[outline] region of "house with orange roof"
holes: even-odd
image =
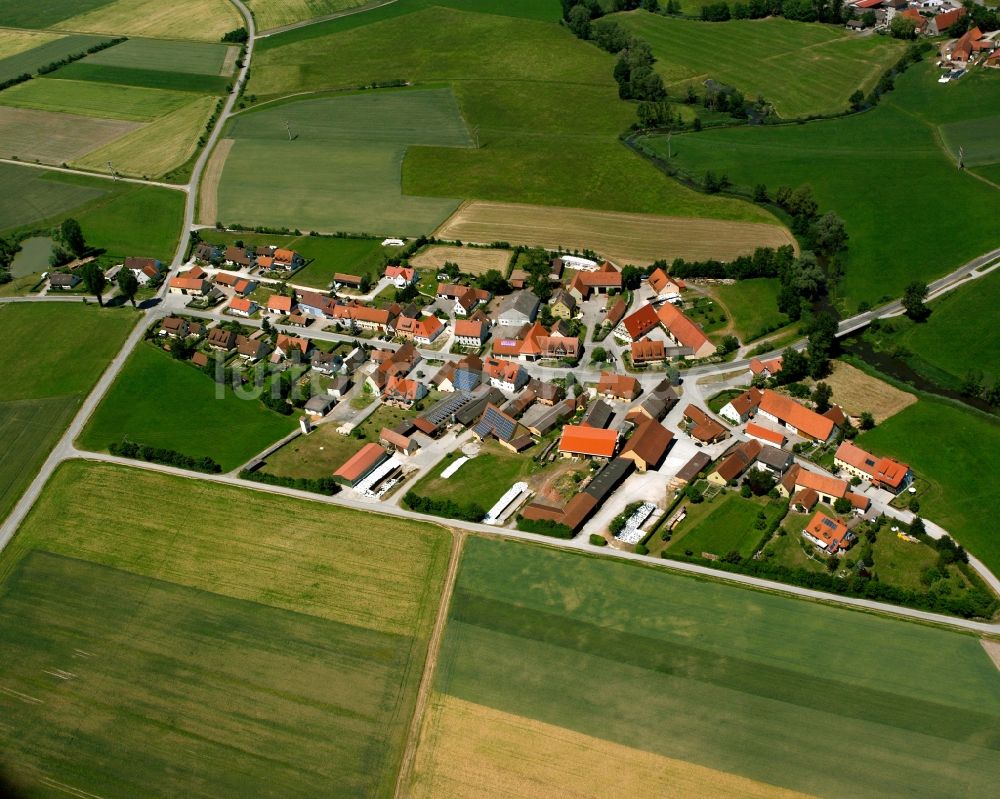
[[[837,499],[846,498],[855,509],[863,511],[868,509],[870,502],[869,498],[851,491],[848,481],[808,470],[795,463],[788,471],[777,487],[778,492],[784,497],[791,498],[793,506],[800,505],[806,510],[810,510],[817,501],[832,505]],[[801,494],[811,495],[815,497],[810,504],[797,501]]]
[[[608,398],[630,401],[636,398],[642,389],[636,378],[612,372],[602,372],[597,387],[597,393]]]
[[[973,53],[980,50],[974,46],[982,39],[982,31],[977,27],[973,27],[964,33],[945,53],[952,61],[956,62],[965,63],[969,61]]]
[[[723,487],[739,478],[753,464],[763,448],[762,444],[758,441],[753,439],[741,443],[732,448],[707,477],[708,481]]]
[[[277,340],[275,351],[283,358],[291,358],[296,351],[303,360],[307,357],[312,348],[312,344],[311,340],[305,338],[279,334]]]
[[[490,336],[490,327],[484,317],[479,319],[456,319],[454,326],[455,339],[459,346],[480,348]]]
[[[603,459],[609,459],[614,456],[618,441],[618,434],[617,430],[578,425],[564,425],[562,432],[558,449],[564,457],[581,457]]]
[[[354,289],[360,289],[363,282],[363,276],[353,274],[336,272],[333,279],[335,286],[342,286]]]
[[[397,317],[394,324],[395,335],[427,346],[437,339],[446,328],[445,324],[437,317],[433,315],[423,315],[418,312],[411,316],[406,311]]]
[[[271,313],[283,315],[291,313],[295,305],[295,300],[293,296],[288,296],[273,294],[267,298],[266,309]]]
[[[391,330],[400,310],[399,306],[394,304],[386,308],[378,308],[355,301],[345,303],[337,303],[331,309],[333,318],[341,328],[347,328],[355,326],[361,329],[376,331],[383,333]],[[304,294],[299,303],[304,303]]]
[[[213,289],[212,285],[202,277],[191,277],[191,271],[186,273],[182,273],[170,279],[168,283],[168,289],[169,293],[179,294],[188,296],[199,297],[207,296]]]
[[[782,357],[775,358],[764,361],[757,358],[753,358],[750,363],[750,370],[754,377],[770,378],[779,373],[782,367]]]
[[[241,296],[245,297],[253,292],[257,287],[257,282],[244,278],[239,278],[233,285],[234,291]]]
[[[763,394],[759,389],[751,388],[734,398],[719,410],[718,415],[733,425],[738,425],[747,421],[756,411],[761,401]]]
[[[305,262],[304,257],[297,252],[286,248],[276,248],[271,256],[273,260],[270,268],[276,270],[285,270],[290,271],[300,268]]]
[[[929,19],[927,30],[927,35],[944,35],[948,29],[966,15],[967,11],[963,6],[945,11]]]
[[[613,290],[622,290],[622,275],[611,263],[605,262],[595,271],[576,271],[567,289],[578,302],[588,299],[592,293],[605,294]]]
[[[427,387],[416,379],[391,374],[382,393],[382,399],[384,403],[404,408],[409,408],[428,394]]]
[[[688,349],[693,358],[708,358],[716,352],[716,347],[696,324],[671,303],[664,303],[657,311],[658,317],[669,336],[680,346]]]
[[[621,450],[620,457],[632,460],[636,465],[637,471],[644,472],[650,469],[657,469],[662,462],[673,441],[673,433],[656,420],[646,416],[642,416],[635,429]]]
[[[907,19],[913,22],[917,33],[921,34],[925,33],[929,25],[929,19],[920,14],[916,8],[909,7],[900,12],[897,12],[897,16]]]
[[[821,512],[817,512],[810,520],[802,531],[802,536],[816,547],[830,554],[835,554],[849,549],[856,539],[856,535],[838,520],[832,519]]]
[[[581,345],[577,337],[555,335],[538,321],[522,326],[514,335],[495,339],[493,345],[493,355],[508,358],[515,358],[525,361],[535,361],[546,358],[567,359],[575,360],[579,358]]]
[[[360,483],[390,457],[387,451],[376,443],[368,443],[341,465],[333,474],[334,481],[354,487]]]
[[[670,277],[662,268],[656,268],[647,279],[647,283],[653,292],[656,300],[667,300],[678,298],[686,286],[683,280]]]
[[[383,277],[396,287],[402,289],[417,282],[418,278],[417,272],[414,268],[401,266],[387,266],[384,272]]]
[[[647,304],[624,317],[612,332],[616,338],[629,343],[637,341],[661,325],[654,305]]]
[[[729,434],[727,429],[711,417],[702,409],[690,403],[685,409],[683,413],[684,418],[690,423],[688,432],[691,437],[704,443],[714,443],[723,439]]]
[[[243,297],[234,297],[231,301],[227,310],[232,314],[244,317],[249,317],[256,313],[259,308],[256,302]]]
[[[501,390],[512,393],[521,389],[531,378],[519,363],[495,357],[486,357],[482,363],[482,370],[484,375],[489,381],[492,386]]]
[[[782,425],[793,433],[807,439],[815,440],[825,443],[831,441],[836,434],[838,427],[834,420],[805,407],[793,399],[766,388],[758,408],[758,414],[769,421]]]
[[[745,434],[750,437],[758,440],[763,443],[773,445],[777,447],[783,447],[787,441],[787,437],[778,431],[765,427],[754,422],[748,422],[745,428]]]
[[[653,340],[648,338],[644,338],[634,342],[630,346],[630,357],[633,365],[637,366],[661,363],[666,359],[666,351],[664,342],[659,340]]]
[[[227,287],[233,287],[241,279],[239,275],[229,272],[222,271],[215,273],[213,280],[217,285]]]
[[[834,457],[834,465],[860,479],[869,481],[878,488],[887,490],[894,494],[899,494],[913,482],[913,473],[909,466],[886,457],[877,457],[846,440],[839,445]]]

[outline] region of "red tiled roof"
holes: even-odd
[[[231,302],[229,307],[232,310],[244,312],[249,312],[253,304],[251,300],[241,297],[236,297]]]
[[[703,410],[690,403],[683,412],[684,417],[692,421],[694,425],[690,431],[692,437],[702,441],[709,442],[722,437],[726,432],[726,428],[712,418]]]
[[[639,384],[637,379],[612,372],[602,372],[597,389],[598,393],[607,394],[624,399],[633,399],[639,392]]]
[[[274,260],[286,263],[291,263],[294,259],[296,254],[293,250],[282,248],[274,250],[273,256]]]
[[[823,441],[829,439],[834,427],[833,420],[816,413],[792,399],[771,390],[764,390],[759,409],[792,426],[809,437]]]
[[[560,452],[590,456],[611,458],[614,454],[618,436],[617,431],[586,426],[566,425],[563,429],[559,447]]]
[[[485,323],[477,320],[466,320],[456,320],[454,328],[456,336],[463,337],[467,337],[482,338],[483,330]]]
[[[368,443],[338,468],[334,473],[334,477],[339,477],[349,482],[355,482],[379,463],[387,454],[382,447],[374,443]]]
[[[629,335],[633,340],[637,340],[660,325],[660,320],[654,306],[647,304],[624,318],[621,323],[625,328]]]
[[[779,373],[782,367],[782,358],[779,357],[765,361],[762,361],[756,358],[752,359],[750,364],[750,368],[753,374],[758,375],[766,371],[771,375]]]
[[[935,16],[934,21],[939,32],[942,33],[953,25],[968,12],[963,6],[958,8],[949,10]]]
[[[760,453],[763,447],[759,441],[753,439],[738,445],[731,452],[719,465],[715,470],[726,482],[733,480],[747,470]]]
[[[673,439],[673,433],[656,420],[648,417],[642,417],[646,420],[641,422],[623,448],[621,453],[623,457],[630,453],[634,453],[647,464],[658,464],[669,447]]]
[[[310,347],[311,343],[308,339],[283,335],[279,335],[277,341],[277,347],[287,354],[294,350],[299,350],[303,355],[307,353]]]
[[[660,320],[670,333],[680,344],[697,352],[710,342],[701,329],[691,320],[672,304],[666,303],[659,308],[658,313]]]
[[[627,310],[627,306],[623,298],[619,298],[611,307],[608,311],[606,318],[606,320],[612,327],[617,325],[624,315]]]
[[[686,286],[683,280],[672,278],[660,268],[656,268],[650,275],[647,280],[652,289],[658,294],[662,293],[667,287],[670,282],[675,283],[681,290]]]
[[[821,512],[817,512],[806,525],[805,531],[818,540],[824,543],[828,548],[832,546],[838,549],[845,548],[845,541],[849,532],[847,527],[842,523],[827,516]]]
[[[846,481],[809,471],[803,468],[799,467],[794,479],[794,484],[799,487],[810,488],[820,493],[836,498],[842,498],[847,494],[849,485]]]
[[[637,364],[649,361],[663,360],[665,357],[665,346],[663,341],[645,338],[631,343],[631,358],[633,363]]]
[[[294,301],[292,297],[280,295],[272,295],[268,298],[267,305],[268,309],[270,310],[282,312],[290,312]]]
[[[773,443],[780,447],[785,443],[786,438],[782,433],[775,431],[769,429],[752,422],[748,422],[745,429],[747,435],[762,439]]]

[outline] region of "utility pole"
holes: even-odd
[[[290,122],[286,120],[284,123],[288,137],[289,141],[293,141],[293,136],[291,130]]]
[[[474,141],[474,148],[479,150],[480,146],[480,142],[479,135],[480,129],[478,125],[472,129],[472,134]]]
[[[112,162],[108,160],[107,165],[112,176],[114,182],[117,182],[117,174]]]
[[[959,149],[959,157],[958,166],[959,170],[965,170],[964,157],[964,147],[960,146]]]
[[[668,162],[672,157],[672,153],[671,140],[672,132],[668,131],[667,141],[668,147]]]

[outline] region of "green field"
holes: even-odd
[[[248,91],[262,97],[352,87],[376,80],[402,79],[435,86],[449,81],[469,128],[478,131],[479,149],[416,147],[409,150],[403,167],[403,190],[407,195],[490,200],[753,221],[775,222],[774,216],[745,203],[691,191],[671,180],[622,146],[617,137],[635,121],[635,106],[619,101],[612,74],[615,58],[574,37],[568,30],[550,22],[399,2],[375,11],[270,37],[261,41]]]
[[[149,69],[109,66],[80,61],[62,68],[55,74],[60,79],[109,83],[130,86],[211,94],[223,94],[231,79],[227,77]]]
[[[0,82],[26,73],[33,74],[41,67],[70,55],[84,52],[90,47],[107,40],[108,37],[80,35],[72,35],[55,39],[8,57],[0,59]]]
[[[674,163],[699,177],[708,169],[728,175],[736,185],[748,188],[763,182],[773,193],[779,186],[811,185],[822,210],[833,210],[845,220],[850,239],[845,276],[837,289],[844,310],[853,313],[861,301],[873,302],[900,295],[906,284],[915,279],[932,280],[996,246],[995,221],[1000,215],[1000,190],[959,171],[938,142],[938,126],[981,116],[983,107],[1000,101],[1000,76],[980,70],[942,93],[935,79],[938,73],[932,64],[918,64],[896,80],[896,88],[873,111],[847,118],[771,128],[745,127],[672,136]],[[962,206],[963,214],[942,213],[941,197]],[[658,137],[645,141],[665,156],[666,142]],[[884,150],[868,146],[871,141],[893,142]],[[872,186],[872,190],[858,193],[858,185]]]
[[[1000,572],[1000,536],[995,521],[1000,513],[1000,505],[992,480],[982,478],[1000,444],[1000,422],[979,412],[968,410],[950,402],[923,397],[919,401],[859,437],[857,443],[871,452],[896,458],[910,465],[917,477],[927,480],[931,486],[920,497],[920,513],[949,531],[959,542],[980,559],[995,573]]]
[[[218,76],[222,76],[228,52],[233,45],[149,39],[130,39],[121,44],[88,56],[82,63],[114,67]]]
[[[102,188],[104,181],[92,181],[90,185],[63,183],[54,179],[55,173],[46,173],[40,170],[0,163],[0,186],[4,187],[0,201],[0,230],[5,231],[55,216],[101,197],[107,190]]]
[[[216,382],[190,364],[174,360],[167,354],[151,346],[144,345],[137,348],[80,435],[79,444],[82,448],[103,452],[111,444],[127,438],[131,441],[175,450],[196,458],[211,457],[227,471],[236,468],[296,427],[296,416],[282,416],[268,409],[257,399],[237,397],[227,385],[224,398],[216,398]]]
[[[846,110],[850,94],[860,87],[866,93],[903,52],[903,44],[887,37],[868,36],[862,37],[834,26],[808,25],[775,17],[758,20],[738,20],[720,24],[709,24],[637,11],[612,17],[638,37],[648,42],[657,58],[656,68],[676,97],[682,94],[682,85],[691,83],[700,90],[706,77],[736,87],[752,102],[759,94],[772,104],[780,116],[790,118]]]
[[[83,399],[120,347],[136,319],[134,314],[125,309],[101,310],[92,305],[40,304],[0,305],[0,361],[4,366],[4,379],[0,383],[0,487],[0,521],[4,518],[29,483],[75,414]],[[29,351],[25,346],[26,340],[33,342]]]
[[[675,528],[672,539],[666,548],[670,552],[683,552],[690,549],[697,558],[706,552],[721,557],[735,550],[744,558],[750,557],[762,539],[763,531],[754,527],[759,512],[763,510],[769,524],[785,514],[785,504],[743,499],[738,492],[728,492],[700,505],[688,505],[688,517]]]
[[[719,771],[719,778],[737,775],[816,796],[910,796],[987,795],[1000,776],[997,670],[974,637],[715,583],[697,581],[648,568],[512,542],[474,538],[467,543],[438,668],[436,688],[440,694],[517,716],[527,732],[535,721],[555,726],[540,743],[558,740],[560,728]],[[819,768],[814,749],[803,741],[851,741],[849,762],[838,768]],[[483,727],[468,730],[484,763],[504,755],[489,744],[491,730]],[[551,792],[557,793],[565,773],[577,770],[578,763],[551,765]],[[927,681],[926,673],[948,672],[948,680]],[[426,745],[448,747],[431,735]],[[918,661],[921,669],[900,668]]]
[[[1000,115],[994,115],[945,124],[939,128],[943,140],[954,159],[958,161],[960,148],[964,150],[964,163],[969,167],[1000,163],[1000,137],[996,134],[1000,126]]]
[[[4,105],[46,111],[63,112],[88,116],[143,122],[148,122],[178,109],[190,102],[191,98],[187,93],[94,82],[39,78],[15,86],[3,92],[1,99]]]
[[[72,787],[74,795],[127,796],[391,796],[449,551],[444,529],[224,486],[195,482],[126,468],[73,461],[61,466],[0,562],[0,658],[5,690],[0,693],[0,736],[8,775],[47,795]],[[296,520],[294,525],[274,525],[280,518]]]
[[[428,233],[457,207],[459,200],[404,196],[400,184],[401,163],[408,147],[419,144],[466,148],[472,142],[450,90],[378,92],[281,104],[238,116],[227,129],[235,142],[225,164],[218,191],[219,215],[225,223],[311,229],[327,232],[346,231],[406,235]],[[294,140],[290,141],[286,123],[290,124]],[[274,203],[275,192],[282,197],[282,203]],[[267,171],[258,167],[266,162]]]
[[[438,500],[450,500],[463,504],[474,502],[488,510],[518,481],[526,479],[537,467],[529,453],[513,454],[496,444],[484,445],[480,454],[468,460],[447,480],[439,475],[454,462],[455,457],[446,457],[424,477],[410,488],[416,494]]]
[[[926,322],[917,324],[902,316],[883,322],[877,330],[869,330],[864,335],[879,349],[892,353],[901,349],[906,363],[918,373],[948,389],[959,390],[965,374],[974,370],[983,372],[985,383],[989,384],[1000,379],[1000,333],[996,325],[987,323],[993,318],[1000,299],[1000,270],[953,290],[928,305],[933,311]]]
[[[768,328],[778,328],[788,323],[788,318],[777,310],[777,298],[780,287],[779,281],[774,278],[761,278],[740,281],[734,285],[720,285],[712,287],[711,291],[726,308],[732,321],[733,331],[743,344],[760,337]]]
[[[27,28],[45,28],[81,12],[107,5],[112,0],[47,0],[43,5],[33,0],[6,0],[0,7],[0,25]]]

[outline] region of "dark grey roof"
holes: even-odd
[[[635,468],[635,463],[630,459],[617,457],[606,463],[584,490],[600,503],[613,492]]]
[[[770,446],[765,445],[757,456],[757,460],[769,467],[776,469],[783,470],[789,468],[793,460],[792,454],[785,450]]]
[[[711,462],[711,458],[704,452],[697,452],[681,469],[677,475],[677,479],[690,482]]]
[[[537,405],[528,412],[522,420],[524,425],[539,435],[543,435],[551,430],[562,420],[573,413],[573,408],[569,406],[570,401],[562,401],[550,407]]]
[[[61,273],[49,275],[50,285],[57,286],[74,286],[81,280],[76,275]]]
[[[465,426],[470,426],[478,422],[489,404],[500,405],[504,403],[506,398],[500,390],[490,387],[487,392],[483,393],[476,392],[473,399],[455,413],[455,418],[457,422]]]
[[[336,402],[335,398],[326,394],[318,394],[311,397],[305,404],[305,409],[311,411],[322,413],[326,413]]]
[[[515,310],[524,315],[530,317],[538,307],[539,303],[538,297],[528,290],[521,290],[508,295],[501,303],[498,311],[498,315],[502,315],[508,311]]]
[[[598,399],[588,407],[581,420],[581,424],[588,425],[592,427],[605,428],[614,416],[614,409],[601,399]]]

